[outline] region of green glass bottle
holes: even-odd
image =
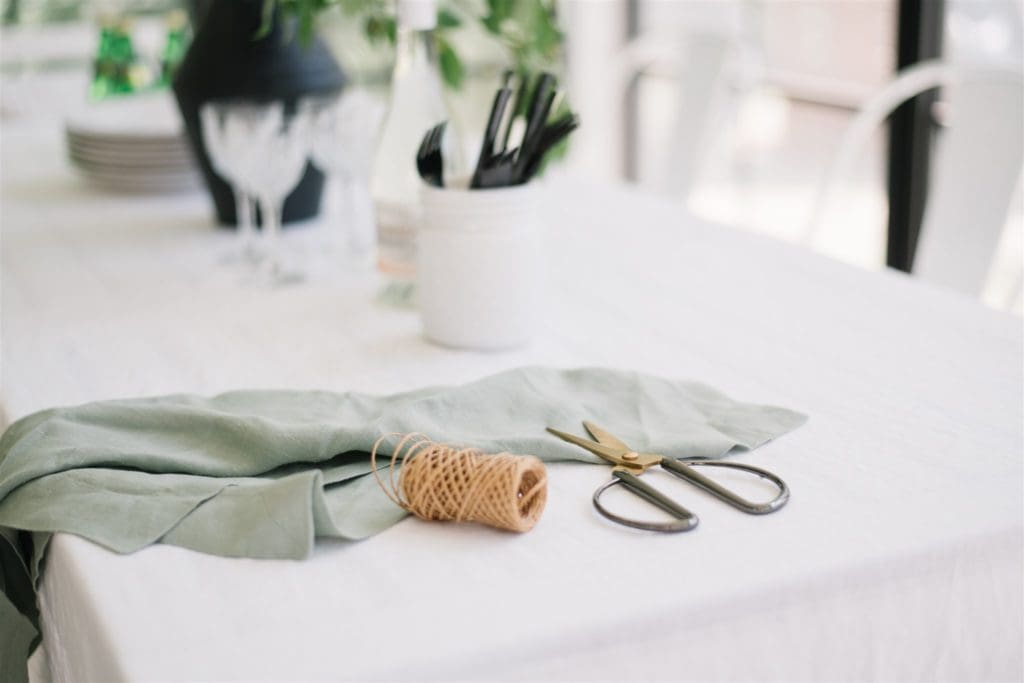
[[[90,97],[95,100],[115,95],[132,93],[146,86],[146,74],[140,72],[131,37],[131,26],[127,19],[116,20],[104,18],[101,28],[100,40],[94,65],[94,77],[90,89]]]
[[[135,53],[130,31],[130,25],[127,20],[121,20],[114,31],[110,49],[112,60],[116,66],[115,71],[116,75],[114,86],[114,92],[118,94],[132,93],[136,88],[132,76],[132,69],[135,63]]]
[[[100,35],[93,70],[93,77],[89,93],[90,98],[94,100],[100,100],[110,95],[114,88],[114,83],[116,79],[116,67],[111,54],[113,37],[114,23],[109,17],[101,18]]]
[[[167,25],[167,37],[161,57],[161,71],[157,85],[164,86],[169,86],[179,65],[182,61],[188,48],[189,38],[187,15],[183,10],[179,9],[168,13],[166,21]]]

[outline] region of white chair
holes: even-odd
[[[670,73],[676,82],[676,113],[668,148],[671,161],[666,165],[664,174],[655,189],[686,197],[705,158],[716,125],[730,107],[729,71],[734,70],[735,39],[730,35],[714,31],[693,31],[680,40],[667,40],[649,36],[640,36],[628,43],[615,57],[611,84],[623,113],[621,120],[626,121],[627,94],[634,79],[655,66]]]
[[[950,88],[948,125],[936,143],[929,189],[913,270],[917,276],[979,298],[982,293],[1024,164],[1024,74],[1019,67],[964,66],[929,60],[909,68],[867,100],[844,134],[834,161],[819,189],[807,228],[807,242],[813,246],[820,239],[824,210],[831,202],[839,183],[847,178],[860,153],[867,147],[873,133],[901,103],[923,92],[938,87]],[[1020,279],[1018,275],[1016,289],[1004,305],[1011,305],[1019,295]]]

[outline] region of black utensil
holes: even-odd
[[[516,184],[517,169],[516,164],[516,156],[519,149],[518,148],[492,156],[487,165],[478,171],[474,178],[476,184],[471,187],[477,189],[487,189],[512,186]]]
[[[497,91],[489,117],[476,167],[470,185],[473,189],[502,187],[522,184],[528,181],[538,170],[546,153],[579,125],[578,119],[569,113],[550,125],[546,123],[557,97],[556,80],[552,74],[544,72],[538,77],[527,108],[526,129],[519,147],[511,152],[507,148],[509,135],[513,120],[526,88],[524,82],[516,91],[516,105],[506,118],[505,114],[512,92],[513,73],[505,72],[502,87]],[[505,129],[499,141],[499,134],[504,123]]]
[[[557,94],[555,90],[551,90],[544,96],[544,100],[529,121],[520,146],[521,151],[517,165],[521,176],[527,163],[534,157],[554,101]]]
[[[470,184],[471,188],[479,187],[479,176],[490,164],[496,154],[494,147],[507,103],[511,95],[511,90],[507,88],[502,88],[497,91],[483,139],[477,165]],[[499,153],[504,153],[504,147]]]
[[[539,117],[541,108],[543,107],[548,97],[549,92],[554,90],[556,80],[554,76],[548,72],[544,72],[539,77],[531,97],[526,116],[528,129],[534,125],[534,121]],[[539,123],[544,123],[543,118]]]
[[[516,180],[518,184],[526,183],[535,175],[548,151],[560,142],[579,126],[579,118],[575,115],[570,113],[563,116],[544,128],[531,156],[526,159],[520,170]]]
[[[441,145],[447,122],[446,120],[427,131],[417,152],[416,159],[417,168],[421,178],[430,185],[437,187],[443,187],[443,158],[441,150]]]
[[[548,72],[543,72],[537,79],[528,107],[526,122],[526,128],[520,146],[521,152],[517,162],[520,176],[522,175],[524,166],[531,156],[538,142],[539,135],[545,124],[548,117],[556,95],[556,78]]]
[[[514,122],[522,104],[525,94],[526,89],[524,80],[510,70],[505,73],[503,86],[512,89],[514,94],[507,118],[507,123],[500,143],[501,149],[508,149],[510,135]]]

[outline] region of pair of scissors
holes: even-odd
[[[766,514],[777,511],[785,505],[789,498],[789,488],[783,480],[771,472],[746,464],[714,460],[683,461],[657,454],[637,452],[608,432],[585,420],[583,424],[594,441],[548,427],[548,431],[562,439],[586,449],[613,465],[613,479],[597,489],[593,496],[593,503],[598,512],[610,520],[629,527],[660,532],[680,532],[692,530],[698,525],[699,518],[683,506],[639,479],[639,475],[656,465],[708,492],[734,507],[749,514]],[[697,472],[694,468],[703,466],[735,469],[753,473],[773,483],[780,490],[775,498],[765,503],[753,503]],[[674,519],[668,522],[648,522],[629,519],[610,512],[601,502],[601,495],[610,488],[621,484],[641,498],[670,514]]]

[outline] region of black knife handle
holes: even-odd
[[[524,162],[517,177],[517,184],[527,183],[537,172],[547,152],[560,142],[579,126],[579,120],[572,114],[568,114],[543,130],[539,137],[539,141],[529,157],[522,157]]]
[[[496,94],[488,121],[471,187],[475,187],[480,173],[488,164],[494,153],[494,144],[503,118],[503,114],[512,92],[510,88],[500,88]]]

